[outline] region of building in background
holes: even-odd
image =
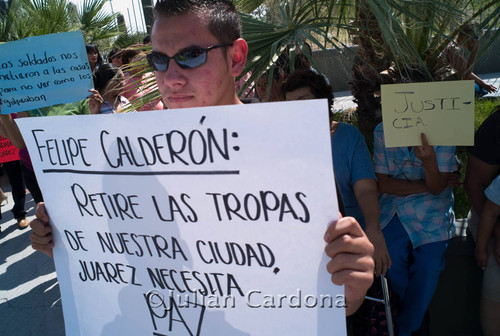
[[[150,35],[151,33],[151,28],[153,24],[154,18],[154,14],[153,7],[154,9],[153,0],[141,0],[142,3],[143,13],[145,21],[147,34]]]

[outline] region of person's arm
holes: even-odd
[[[464,58],[462,49],[463,48],[453,44],[449,49],[447,55],[447,59],[449,64],[456,72],[456,77],[460,80],[467,78],[472,69],[469,69],[469,62]],[[469,61],[475,61],[475,56],[473,57],[469,57]]]
[[[487,198],[481,213],[480,221],[478,227],[475,254],[478,265],[485,271],[487,263],[488,258],[488,254],[487,247],[489,239],[492,235],[495,224],[497,220],[500,215],[500,206],[494,203]]]
[[[472,71],[468,76],[467,80],[468,79],[474,80],[477,85],[478,83],[478,85],[489,93],[496,92],[497,88],[493,85],[485,82],[474,73]]]
[[[396,179],[386,174],[376,173],[377,179],[377,183],[378,189],[380,193],[386,193],[393,194],[399,196],[406,196],[418,193],[427,192],[431,192],[426,183],[425,180],[412,180]],[[457,173],[440,173],[447,187],[454,187],[460,185],[459,176]]]
[[[459,80],[470,79],[470,75],[472,72],[477,55],[478,51],[478,40],[472,39],[464,46],[459,46],[454,44],[449,50],[447,54],[449,64],[456,71],[456,75]],[[467,48],[470,52],[469,58],[466,60],[463,53],[463,48]]]
[[[406,196],[425,192],[438,193],[442,192],[441,187],[442,182],[445,188],[451,182],[447,173],[440,173],[437,165],[436,154],[433,147],[429,145],[424,134],[422,134],[422,146],[414,146],[414,154],[421,160],[424,166],[425,176],[425,180],[420,180],[398,179],[391,176],[388,167],[388,163],[386,158],[384,149],[385,145],[383,138],[383,131],[377,126],[374,135],[374,163],[377,181],[378,192],[392,194],[398,196]]]
[[[389,165],[385,150],[385,144],[382,126],[380,123],[374,131],[374,162],[375,174],[377,178],[377,187],[379,193],[386,193],[401,196],[405,196],[417,193],[426,192],[428,191],[423,181],[413,181],[401,179],[397,179],[390,176]]]
[[[5,114],[0,114],[0,122],[6,134],[6,137],[10,140],[13,145],[19,149],[22,149],[26,147],[24,140],[18,127],[14,120],[12,118],[10,114],[5,115]],[[1,109],[0,112],[1,113]]]
[[[477,39],[473,38],[470,38],[465,47],[469,50],[470,54],[469,56],[464,74],[465,77],[469,77],[472,72],[477,56],[479,48],[479,44]]]
[[[7,132],[3,124],[0,119],[0,136],[2,136],[4,138],[8,138]]]
[[[374,268],[373,253],[374,248],[358,223],[353,217],[344,217],[330,224],[323,238],[327,244],[325,248],[325,252],[331,259],[327,265],[327,270],[331,275],[331,279],[334,284],[345,286],[346,315],[350,315],[357,311],[363,302],[367,291],[373,281]]]
[[[472,80],[482,88],[488,92],[494,92],[498,89],[493,85],[485,83],[483,80],[473,73],[474,64],[476,60],[478,51],[478,41],[475,39],[471,39],[465,46],[470,52],[469,60],[465,60],[461,53],[460,48],[457,47],[451,50],[448,54],[448,60],[450,64],[457,72],[456,74],[458,78],[463,80],[467,79]]]
[[[354,183],[354,192],[358,203],[365,219],[365,231],[367,236],[374,247],[375,275],[385,275],[387,270],[391,264],[391,260],[386,245],[384,237],[381,230],[379,221],[380,217],[380,211],[377,190],[377,185],[375,180],[366,178],[367,179],[360,179]]]
[[[500,166],[496,165],[491,165],[481,160],[468,152],[468,157],[466,173],[464,184],[464,187],[474,210],[479,215],[481,214],[486,198],[484,191],[490,184],[494,177],[498,175],[500,171]]]
[[[376,173],[377,179],[377,184],[379,193],[387,193],[399,196],[406,196],[418,193],[429,192],[429,190],[425,184],[424,180],[411,180],[397,179],[390,176],[386,174]]]
[[[480,78],[475,74],[473,72],[474,64],[477,57],[478,52],[479,48],[479,44],[477,39],[471,39],[466,43],[466,48],[470,51],[470,55],[467,64],[467,66],[463,79],[470,79],[475,81],[475,83],[488,92],[494,92],[498,89],[494,86],[486,83]]]

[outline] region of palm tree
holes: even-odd
[[[498,26],[500,10],[497,0],[481,1],[481,6],[476,8],[477,3],[464,0],[408,1],[381,1],[359,0],[357,19],[357,36],[359,40],[358,52],[354,61],[353,70],[352,92],[358,105],[357,111],[358,123],[360,129],[367,139],[371,139],[373,129],[381,119],[379,90],[381,84],[416,80],[415,76],[424,77],[428,81],[433,81],[437,57],[463,26],[475,20],[479,22],[477,28],[492,31]],[[499,30],[492,36],[487,46],[498,36]]]
[[[74,27],[71,23],[67,10],[67,0],[14,0],[13,3],[18,2],[22,15],[21,17],[24,22],[29,21],[32,29],[29,32],[29,36],[33,36],[64,32],[72,30]]]
[[[3,41],[11,41],[21,39],[30,36],[42,35],[77,30],[81,30],[85,38],[86,42],[95,42],[99,40],[115,36],[119,33],[117,27],[116,16],[108,14],[102,10],[106,0],[85,0],[76,17],[73,8],[67,0],[13,0],[8,12],[2,14],[0,22],[0,39]]]
[[[310,52],[306,45],[306,41],[328,53],[327,45],[342,51],[347,47],[342,41],[341,36],[329,33],[334,30],[339,31],[348,27],[349,18],[347,14],[353,10],[350,5],[335,7],[333,1],[327,0],[305,1],[297,0],[293,1],[266,1],[267,6],[259,13],[264,13],[263,17],[269,17],[273,21],[267,21],[249,14],[242,13],[243,35],[249,45],[249,55],[247,65],[244,72],[253,71],[248,83],[255,82],[266,71],[270,70],[269,87],[275,68],[271,66],[281,57],[289,60],[287,71],[293,71],[294,67],[295,54],[300,50],[314,66],[314,61]],[[264,1],[244,0],[234,1],[240,10],[248,12],[255,12]],[[245,85],[242,89],[242,92],[249,86]],[[339,18],[334,22],[333,17]]]
[[[305,39],[324,50],[327,45],[337,49],[354,60],[352,90],[358,105],[357,111],[359,127],[364,134],[370,136],[374,126],[380,118],[377,112],[380,108],[379,87],[385,81],[399,81],[403,78],[411,77],[413,68],[424,72],[430,81],[433,77],[433,68],[438,55],[455,36],[462,25],[473,20],[478,21],[480,29],[491,30],[498,26],[500,7],[497,0],[435,0],[431,1],[411,0],[341,0],[337,1],[311,0],[273,0],[262,1],[252,0],[235,0],[239,9],[248,13],[254,12],[258,9],[268,17],[273,17],[275,21],[269,22],[248,14],[242,15],[244,36],[250,47],[250,52],[247,70],[253,70],[253,81],[274,63],[280,54],[290,46],[299,45],[308,59],[311,55],[303,48]],[[356,36],[359,47],[356,55],[348,55],[340,38],[348,33]],[[500,30],[496,30],[487,46],[500,34]],[[272,16],[266,12],[270,8],[278,8]],[[291,55],[296,48],[289,48]],[[386,77],[380,74],[385,71]],[[262,9],[263,4],[269,5]]]
[[[117,36],[119,33],[118,29],[117,16],[116,14],[109,14],[104,12],[103,8],[107,1],[108,0],[85,0],[82,5],[78,10],[79,28],[84,36],[84,40],[90,43],[94,43],[97,41]]]
[[[11,41],[21,39],[30,36],[48,34],[72,30],[74,27],[69,20],[66,9],[66,0],[13,0],[7,12],[0,13],[0,41]]]
[[[18,10],[17,2],[13,2],[8,10],[3,10],[0,14],[0,41],[9,41],[13,40],[13,37],[15,29],[14,27],[16,22],[16,14]]]

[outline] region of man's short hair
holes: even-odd
[[[232,1],[230,0],[157,0],[155,7],[155,13],[156,17],[162,16],[167,17],[186,14],[201,14],[208,18],[208,30],[217,38],[219,42],[230,43],[241,37],[241,19]]]

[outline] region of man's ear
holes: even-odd
[[[245,40],[240,38],[233,42],[233,44],[230,50],[231,72],[232,76],[236,78],[236,77],[240,75],[244,68],[246,64],[247,57],[248,51],[248,46]]]

